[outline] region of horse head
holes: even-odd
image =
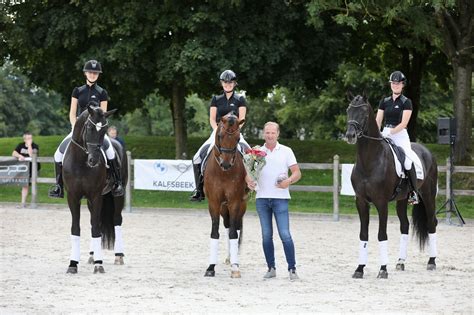
[[[87,165],[90,167],[97,167],[100,160],[101,154],[100,149],[103,143],[108,123],[107,118],[115,112],[115,109],[110,111],[105,112],[99,107],[97,102],[90,102],[87,107],[87,113],[85,110],[78,118],[75,125],[72,141],[78,146],[87,154]]]
[[[244,120],[239,121],[237,116],[232,112],[222,117],[218,126],[216,133],[216,140],[214,146],[214,154],[216,161],[223,171],[227,171],[233,166],[235,162],[236,152],[240,137],[240,127],[244,124]]]
[[[347,129],[345,137],[347,142],[350,144],[355,144],[358,138],[362,137],[367,131],[368,127],[368,120],[370,113],[372,109],[366,97],[358,95],[354,97],[350,95],[352,98],[347,109]]]

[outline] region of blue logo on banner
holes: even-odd
[[[166,164],[161,162],[155,162],[154,164],[154,168],[157,173],[159,174],[163,174],[167,172],[168,168]]]

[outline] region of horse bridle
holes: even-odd
[[[361,125],[358,121],[354,120],[348,120],[347,125],[352,125],[355,129],[357,138],[359,138],[363,137],[369,139],[381,141],[384,138],[380,137],[373,137],[369,136],[363,133],[367,131],[367,123],[368,117],[366,116],[362,127]],[[349,107],[353,107],[356,108],[364,106],[370,107],[368,103],[363,103],[358,105],[354,105],[350,102]]]
[[[226,148],[221,146],[220,144],[221,140],[220,129],[221,129],[229,135],[232,135],[239,131],[239,127],[232,131],[229,131],[225,128],[224,128],[223,124],[220,124],[217,131],[217,143],[214,144],[214,148],[220,153],[218,155],[214,154],[214,157],[218,165],[220,165],[220,163],[218,159],[219,156],[223,153],[233,154],[231,162],[231,165],[233,165],[235,161],[236,153],[238,144],[238,140],[234,148]]]
[[[91,146],[94,147],[98,147],[102,146],[98,143],[94,143],[86,142],[86,138],[87,130],[86,128],[89,122],[96,127],[97,131],[101,131],[100,130],[108,125],[108,121],[106,119],[106,122],[103,126],[101,122],[95,123],[91,120],[90,115],[81,130],[81,131],[83,143],[85,143],[87,147]],[[71,141],[80,148],[87,154],[89,154],[89,150],[87,148],[80,144],[71,137]]]

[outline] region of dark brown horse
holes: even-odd
[[[71,141],[65,153],[63,163],[63,174],[64,182],[67,193],[67,200],[72,215],[71,236],[72,249],[68,273],[77,273],[77,266],[80,259],[80,207],[82,198],[86,199],[90,214],[94,269],[94,273],[103,273],[104,269],[102,265],[102,246],[109,248],[115,247],[116,253],[116,264],[123,264],[123,252],[121,235],[122,211],[124,204],[124,196],[113,197],[111,192],[103,195],[107,179],[107,174],[104,155],[101,150],[107,128],[107,119],[114,111],[103,112],[101,107],[90,107],[78,117],[74,127]],[[116,151],[117,156],[122,162],[122,178],[124,187],[127,182],[127,162],[124,150],[117,141],[111,141]]]
[[[362,278],[367,259],[368,232],[370,203],[374,204],[378,211],[379,221],[378,237],[381,265],[378,278],[388,278],[386,267],[388,261],[387,244],[387,228],[388,202],[395,198],[397,212],[400,222],[401,239],[399,260],[396,267],[397,270],[404,270],[407,249],[409,224],[407,213],[408,195],[408,184],[406,179],[400,179],[396,172],[393,155],[388,143],[382,137],[374,116],[373,110],[365,96],[354,96],[347,109],[347,128],[346,137],[349,144],[357,144],[356,162],[352,173],[351,180],[356,196],[356,204],[361,224],[360,229],[359,264],[353,276],[355,278]],[[412,148],[421,160],[425,178],[417,183],[420,200],[419,204],[414,205],[412,214],[414,230],[419,240],[420,250],[424,247],[425,243],[429,243],[429,259],[427,267],[430,271],[436,268],[435,260],[436,256],[436,232],[437,220],[435,214],[435,199],[437,192],[437,164],[431,152],[420,144],[412,143]],[[398,185],[401,191],[396,193]]]
[[[242,228],[242,220],[246,210],[247,204],[247,197],[245,177],[246,173],[241,155],[237,149],[240,137],[240,127],[244,122],[243,120],[239,122],[238,117],[231,112],[223,117],[220,122],[216,131],[214,147],[209,157],[204,177],[204,188],[205,194],[208,198],[209,210],[212,222],[212,226],[210,244],[210,253],[209,266],[205,272],[205,276],[215,277],[215,267],[218,257],[218,248],[220,216],[222,216],[224,225],[228,233],[229,243],[229,250],[231,269],[231,277],[236,278],[240,277],[239,263],[238,259],[239,235]]]

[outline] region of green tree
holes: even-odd
[[[472,53],[474,42],[472,17],[474,10],[472,1],[468,0],[420,2],[406,1],[340,1],[312,0],[307,7],[312,19],[312,23],[318,27],[322,24],[320,14],[330,12],[338,23],[349,25],[359,31],[365,29],[364,25],[373,24],[386,32],[364,33],[368,39],[370,35],[376,36],[378,40],[388,42],[392,41],[400,50],[402,57],[402,70],[407,72],[410,81],[411,96],[416,106],[419,99],[421,83],[421,75],[427,59],[432,54],[433,47],[443,52],[450,63],[452,68],[454,103],[454,112],[458,122],[457,126],[456,161],[470,160],[472,129]],[[414,110],[414,119],[416,123],[417,109]]]
[[[5,63],[0,69],[0,137],[20,136],[26,129],[37,135],[41,135],[64,134],[68,132],[68,123],[66,118],[66,114],[62,109],[62,102],[60,96],[53,92],[46,91],[30,83],[27,77],[23,75],[10,63]]]
[[[322,85],[337,64],[338,50],[341,46],[340,38],[306,25],[307,14],[302,3],[295,3],[276,0],[262,2],[225,0],[197,1],[101,1],[95,0],[85,1],[74,0],[67,2],[44,2],[29,1],[19,4],[2,6],[4,16],[1,54],[10,56],[29,76],[37,84],[55,89],[68,98],[72,87],[84,80],[79,70],[86,59],[95,58],[103,62],[104,74],[100,80],[111,96],[110,107],[122,109],[121,114],[143,106],[142,100],[157,87],[164,99],[168,99],[176,142],[176,158],[185,153],[187,132],[185,96],[196,93],[205,98],[218,91],[217,80],[219,73],[226,68],[231,68],[238,73],[244,89],[255,95],[261,95],[278,82],[302,82],[313,87]]]

